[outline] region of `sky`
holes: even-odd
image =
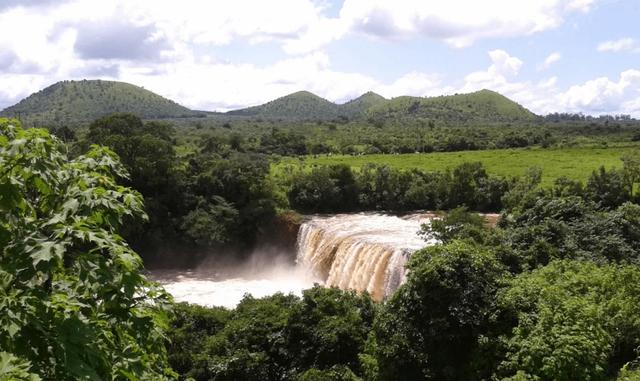
[[[16,103],[28,95],[61,80],[100,79],[130,82],[196,110],[224,111],[259,104],[304,89],[340,104],[371,90],[389,98],[403,95],[430,96],[470,92],[486,88],[497,91],[539,114],[554,112],[581,112],[585,114],[629,114],[640,118],[640,1],[636,0],[391,0],[100,0],[0,0],[0,109]]]

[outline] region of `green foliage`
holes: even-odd
[[[273,128],[270,134],[266,134],[261,137],[259,151],[265,153],[275,153],[281,155],[293,156],[298,155],[303,155],[307,153],[307,149],[304,136],[300,135],[299,133],[293,132],[282,131],[276,128]]]
[[[623,364],[636,358],[635,350],[640,343],[640,287],[640,271],[636,266],[600,265],[586,261],[557,261],[530,273],[525,273],[513,279],[506,288],[499,293],[498,302],[504,333],[500,336],[498,353],[504,353],[504,359],[499,362],[497,373],[502,377],[514,375],[519,371],[540,380],[606,380],[611,378]]]
[[[167,345],[169,362],[174,370],[185,377],[192,377],[196,379],[206,379],[207,370],[207,359],[206,354],[203,350],[206,346],[210,336],[218,334],[228,322],[231,316],[231,312],[223,308],[209,308],[181,303],[175,305],[169,333],[171,340]]]
[[[422,209],[431,210],[453,208],[463,205],[482,211],[500,211],[500,199],[509,188],[509,182],[501,178],[489,176],[480,163],[464,163],[450,171],[443,172],[404,171],[382,166],[368,165],[355,172],[345,165],[324,166],[315,168],[308,172],[293,172],[286,181],[287,193],[290,206],[305,212],[341,212],[357,210],[373,210],[402,211]]]
[[[146,225],[129,224],[123,233],[129,242],[144,254],[151,251],[157,251],[159,247],[165,246],[164,242],[176,241],[180,235],[179,223],[174,221],[175,216],[180,216],[184,209],[184,201],[179,197],[183,194],[180,174],[177,169],[177,160],[173,142],[175,131],[169,124],[157,122],[144,122],[136,115],[124,113],[102,117],[90,124],[88,134],[76,145],[82,149],[96,143],[108,147],[117,153],[130,176],[122,181],[143,194],[149,219]]]
[[[402,96],[377,105],[371,108],[367,113],[373,117],[381,117],[387,119],[401,119],[409,117],[417,117],[435,120],[440,123],[455,123],[459,124],[472,123],[478,124],[496,122],[514,122],[518,121],[523,122],[535,120],[535,115],[520,105],[497,93],[489,90],[482,90],[473,93],[425,98]]]
[[[422,379],[445,380],[473,380],[473,360],[479,347],[477,337],[485,331],[497,290],[504,271],[492,253],[485,248],[471,243],[454,241],[448,244],[429,247],[413,254],[408,264],[409,274],[407,280],[383,307],[374,324],[377,346],[375,350],[381,380],[417,380]]]
[[[185,203],[181,227],[190,239],[205,245],[229,242],[242,243],[249,246],[253,243],[257,230],[275,215],[275,203],[272,186],[268,178],[269,165],[265,158],[260,155],[235,152],[226,157],[213,153],[203,153],[190,158],[185,173],[185,186],[180,197]]]
[[[35,129],[23,130],[16,121],[0,119],[0,269],[0,349],[3,371],[17,373],[16,378],[35,379],[35,374],[47,380],[77,379],[171,379],[163,346],[169,296],[139,273],[142,262],[117,233],[127,218],[143,218],[142,199],[138,193],[117,184],[115,177],[126,178],[126,171],[112,151],[94,145],[86,155],[70,160],[65,154],[62,144],[43,130]]]
[[[368,92],[355,99],[349,101],[339,106],[342,113],[346,116],[350,118],[356,118],[361,117],[366,115],[367,111],[377,105],[387,102],[387,99],[378,94],[372,92]]]
[[[299,381],[361,381],[362,379],[356,376],[348,367],[342,366],[334,366],[327,370],[310,369],[301,374],[296,380]]]
[[[239,222],[239,212],[223,198],[218,196],[214,196],[212,202],[203,201],[194,209],[188,212],[182,220],[181,229],[197,244],[203,246],[212,246],[219,243],[226,243],[232,241],[236,232],[240,229]]]
[[[501,240],[506,250],[502,251],[502,260],[519,269],[530,269],[545,265],[554,259],[586,259],[601,263],[614,262],[639,263],[638,251],[640,247],[638,237],[640,207],[635,204],[626,204],[613,211],[605,212],[596,210],[596,205],[575,196],[563,198],[540,197],[528,208],[519,214],[511,215],[502,219],[501,225],[504,230]]]
[[[374,305],[369,297],[339,290],[315,287],[305,291],[302,298],[278,294],[260,299],[248,296],[232,311],[179,305],[173,325],[176,329],[171,332],[171,343],[168,347],[171,365],[185,377],[192,377],[196,380],[291,380],[295,379],[312,380],[357,380],[360,373],[359,356],[363,349],[374,318]]]
[[[630,370],[632,369],[628,369],[627,370],[626,365],[621,371],[616,379],[616,381],[639,381],[640,379],[640,370],[636,369]]]
[[[43,380],[36,374],[30,372],[31,366],[30,362],[17,357],[10,353],[4,352],[0,352],[0,381],[38,381]]]
[[[502,201],[505,211],[510,212],[516,212],[524,208],[525,209],[531,206],[531,204],[535,202],[541,194],[539,187],[542,177],[542,170],[539,168],[533,167],[528,169],[524,176],[520,177],[509,191],[503,196]]]
[[[146,196],[157,194],[169,187],[175,182],[175,176],[172,169],[176,161],[176,157],[172,140],[175,131],[169,124],[154,122],[143,123],[139,117],[132,114],[125,113],[111,115],[95,120],[90,126],[84,145],[95,144],[106,146],[116,152],[131,175],[131,186]]]
[[[292,179],[292,183],[287,193],[288,198],[291,206],[302,211],[320,212],[343,211],[352,210],[356,208],[358,200],[358,188],[354,176],[349,167],[342,165],[315,168],[310,173],[299,173]]]
[[[305,91],[301,91],[285,96],[261,105],[238,110],[230,111],[228,115],[247,116],[256,118],[269,119],[310,120],[328,120],[336,118],[341,114],[338,105],[309,92]]]
[[[210,135],[201,142],[200,151],[180,160],[175,153],[174,128],[163,122],[144,122],[134,114],[115,114],[98,119],[91,124],[86,138],[80,142],[80,146],[96,143],[108,146],[120,155],[125,166],[131,174],[131,180],[124,180],[144,195],[150,218],[148,225],[129,227],[125,233],[128,239],[153,263],[160,261],[167,263],[189,263],[199,251],[223,244],[233,244],[242,243],[246,246],[251,246],[258,227],[274,215],[275,204],[267,177],[269,168],[265,159],[258,154],[238,152],[231,149],[226,140],[217,135]],[[178,258],[174,258],[173,251],[184,253]]]
[[[304,292],[301,302],[294,306],[289,319],[286,330],[286,337],[289,352],[294,355],[292,362],[295,369],[307,369],[311,368],[328,369],[335,365],[343,365],[359,373],[359,359],[358,354],[362,351],[374,318],[374,308],[372,300],[367,296],[360,296],[335,289],[327,289],[316,287]]]
[[[487,233],[485,227],[485,221],[483,217],[476,213],[469,212],[466,207],[458,207],[447,212],[443,217],[433,219],[428,223],[423,225],[420,234],[427,239],[433,238],[444,244],[456,239],[470,239],[483,243],[484,237]]]
[[[539,185],[543,187],[551,187],[556,179],[564,176],[584,184],[591,175],[593,171],[604,165],[608,169],[615,168],[622,169],[623,163],[620,158],[635,151],[636,146],[614,146],[607,148],[597,148],[593,147],[542,149],[536,148],[528,149],[492,150],[457,152],[436,152],[425,154],[417,154],[413,153],[393,155],[381,154],[353,156],[349,155],[337,155],[312,157],[307,155],[302,162],[297,158],[284,159],[272,165],[272,172],[277,175],[285,171],[287,167],[296,167],[302,165],[306,169],[318,166],[342,164],[350,166],[355,171],[368,165],[385,166],[400,170],[443,171],[450,170],[466,162],[481,162],[488,173],[493,176],[512,177],[520,177],[527,176],[531,168],[538,168],[542,171]]]
[[[586,198],[598,203],[599,206],[606,209],[611,209],[619,206],[626,202],[631,200],[633,180],[630,181],[625,178],[625,172],[616,170],[615,169],[608,171],[602,165],[598,171],[594,171],[588,180],[584,192]]]
[[[3,116],[19,116],[27,126],[41,126],[58,125],[76,126],[113,113],[134,113],[145,119],[158,118],[175,118],[198,115],[196,113],[172,101],[137,86],[121,82],[97,80],[85,80],[81,81],[65,81],[59,82],[31,95],[17,104],[2,111]]]

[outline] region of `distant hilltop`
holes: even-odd
[[[123,82],[95,80],[59,82],[29,96],[18,103],[0,112],[2,116],[19,117],[28,126],[65,125],[72,126],[86,124],[99,117],[118,112],[128,112],[136,114],[145,119],[167,119],[205,117],[247,118],[267,120],[302,121],[308,120],[320,121],[365,119],[370,122],[391,120],[400,121],[419,118],[449,124],[524,122],[535,120],[536,115],[517,103],[494,91],[484,90],[471,93],[434,97],[422,97],[404,96],[388,99],[370,91],[357,98],[343,104],[336,104],[307,91],[300,91],[257,106],[221,113],[212,113],[191,110],[173,101],[140,87]]]
[[[29,96],[13,106],[4,109],[0,114],[4,116],[18,117],[30,126],[65,125],[76,125],[90,122],[102,116],[120,112],[128,112],[136,114],[145,119],[153,119],[176,118],[196,116],[197,113],[166,98],[140,87],[123,82],[96,80],[83,80],[81,81],[61,81]]]

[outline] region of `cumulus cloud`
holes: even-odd
[[[380,38],[391,39],[405,38],[418,35],[443,40],[454,47],[466,47],[481,39],[487,38],[524,36],[556,28],[562,24],[567,14],[577,11],[588,11],[596,0],[558,0],[536,1],[489,0],[481,1],[451,0],[447,1],[425,0],[398,0],[391,2],[383,0],[346,0],[340,12],[340,18],[351,30]]]
[[[120,59],[143,60],[155,60],[159,58],[163,50],[169,49],[169,44],[163,36],[154,36],[155,28],[151,25],[137,25],[124,21],[120,17],[95,23],[83,23],[76,26],[77,34],[75,45],[75,51],[82,59]]]
[[[640,88],[637,69],[625,71],[617,79],[597,78],[561,89],[555,76],[537,81],[520,79],[523,60],[501,49],[489,50],[487,65],[458,79],[435,73],[413,70],[383,81],[361,73],[334,69],[325,46],[348,35],[364,35],[375,39],[394,40],[426,37],[442,41],[454,47],[464,47],[483,39],[525,36],[558,28],[572,12],[587,12],[597,0],[553,0],[520,2],[511,0],[464,1],[404,0],[345,0],[336,16],[327,16],[323,3],[312,0],[234,0],[226,3],[184,0],[177,4],[168,0],[106,1],[80,0],[3,0],[0,6],[0,108],[14,103],[28,95],[59,80],[93,78],[120,80],[140,85],[192,108],[221,111],[258,104],[298,90],[308,90],[333,101],[344,102],[372,89],[388,98],[403,95],[427,96],[473,91],[486,88],[503,93],[539,113],[556,111],[625,112],[640,116]],[[287,55],[268,64],[231,62],[215,55],[218,47],[232,44],[239,39],[252,44],[271,44],[283,49]],[[638,49],[636,40],[627,38],[600,44],[599,51],[620,51]],[[555,51],[538,68],[547,68],[561,58]]]
[[[635,70],[631,69],[621,73],[618,81],[613,81],[606,77],[602,77],[587,81],[583,84],[570,87],[567,91],[559,95],[558,98],[563,106],[568,110],[577,111],[585,111],[589,113],[606,113],[615,110],[616,112],[635,113],[639,110],[635,107],[640,99],[640,70]]]
[[[618,80],[612,80],[606,77],[597,78],[563,89],[558,87],[558,80],[555,76],[536,82],[528,80],[520,80],[517,75],[524,62],[502,50],[495,50],[488,53],[492,63],[486,70],[473,72],[466,76],[463,83],[455,92],[469,92],[484,89],[494,90],[522,104],[534,112],[541,114],[546,114],[552,112],[581,112],[595,115],[604,113],[623,114],[630,114],[640,118],[640,70],[632,69],[622,72]]]
[[[464,84],[459,91],[464,92],[469,92],[484,89],[490,89],[504,93],[514,93],[521,85],[514,82],[510,82],[510,78],[517,76],[524,62],[516,57],[510,55],[504,50],[498,49],[488,52],[491,61],[491,65],[486,70],[473,72],[467,75],[464,79]]]
[[[640,46],[637,41],[632,38],[627,37],[616,40],[612,40],[603,42],[598,45],[597,50],[600,52],[614,52],[633,51],[640,52]]]
[[[440,75],[417,72],[413,71],[403,75],[394,81],[388,84],[377,84],[372,90],[388,98],[406,95],[419,96],[434,96],[451,93],[455,87],[444,85]]]
[[[550,66],[559,61],[562,57],[560,53],[558,52],[553,52],[545,58],[545,60],[539,65],[538,69],[541,70],[545,70],[549,68]]]

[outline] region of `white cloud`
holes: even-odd
[[[519,85],[509,82],[509,78],[511,78],[518,75],[519,71],[523,64],[523,61],[516,57],[510,56],[506,51],[498,49],[487,52],[492,62],[487,70],[473,72],[467,75],[464,79],[464,84],[460,90],[462,92],[469,92],[484,89],[491,89],[503,93],[517,91],[516,87],[520,87]]]
[[[622,72],[618,81],[613,81],[606,77],[602,77],[587,81],[584,84],[571,86],[566,92],[559,94],[557,98],[561,106],[568,111],[583,111],[589,113],[607,113],[611,112],[624,113],[632,113],[637,114],[640,109],[636,108],[640,95],[640,70],[632,70]]]
[[[144,86],[163,95],[179,101],[189,107],[200,109],[225,111],[230,109],[259,104],[299,90],[307,90],[332,100],[344,100],[352,98],[376,86],[377,82],[371,78],[357,73],[347,73],[331,70],[328,56],[321,52],[280,61],[272,65],[260,66],[248,64],[212,63],[205,61],[191,60],[177,64],[171,63],[163,65],[163,73],[151,75],[139,71],[134,67],[122,67],[121,79],[126,81]]]
[[[632,38],[627,37],[616,40],[612,40],[603,42],[598,45],[597,50],[600,52],[611,52],[634,51],[640,51],[640,46],[637,41]]]
[[[636,117],[640,117],[640,70],[632,69],[622,72],[618,80],[611,80],[606,77],[602,77],[586,81],[581,84],[574,85],[565,90],[558,88],[558,78],[554,76],[537,82],[518,80],[518,72],[523,63],[517,57],[513,57],[503,50],[495,50],[488,53],[492,62],[487,70],[473,72],[466,76],[463,84],[455,92],[469,92],[487,88],[496,91],[522,104],[534,112],[540,114],[546,114],[552,112],[581,112],[595,115],[604,113],[619,114],[630,114]]]
[[[622,112],[640,116],[640,70],[623,71],[618,79],[597,78],[562,89],[555,76],[534,82],[518,78],[524,61],[499,48],[488,52],[490,62],[485,70],[471,72],[459,81],[434,73],[411,71],[385,82],[363,74],[336,70],[323,47],[351,33],[363,34],[378,39],[394,40],[422,36],[440,40],[457,47],[467,46],[481,39],[525,36],[559,27],[570,12],[586,12],[597,0],[553,0],[535,1],[491,0],[480,1],[449,0],[445,2],[432,0],[346,0],[336,17],[327,17],[321,2],[310,0],[237,0],[223,3],[198,0],[183,0],[178,4],[170,0],[108,1],[78,0],[29,2],[30,6],[14,0],[0,5],[0,107],[9,105],[37,90],[63,79],[101,78],[126,81],[143,86],[195,109],[224,110],[258,104],[298,90],[308,90],[334,101],[345,101],[371,89],[387,97],[403,95],[428,96],[473,91],[486,88],[500,92],[539,113],[557,111]],[[259,65],[225,61],[216,56],[217,47],[232,44],[240,39],[256,45],[267,42],[281,46],[290,56],[272,63]],[[599,51],[621,51],[638,49],[637,40],[625,38],[600,44]],[[538,68],[547,68],[561,58],[557,51],[548,56]]]
[[[487,38],[524,36],[556,28],[562,24],[566,15],[575,11],[587,11],[596,0],[556,0],[534,1],[492,0],[479,1],[457,0],[440,1],[432,0],[396,0],[392,2],[381,0],[346,0],[340,12],[340,19],[349,26],[350,30],[381,38],[391,39],[404,38],[419,35],[442,40],[455,47],[466,47],[481,39]]]
[[[372,90],[388,98],[406,95],[419,96],[435,96],[449,93],[453,91],[453,87],[443,85],[441,79],[438,75],[422,73],[413,71],[404,75],[389,84],[377,84]]]
[[[549,68],[550,66],[559,61],[562,57],[560,53],[558,52],[553,52],[545,58],[545,60],[539,65],[538,69],[541,70],[545,70]]]

